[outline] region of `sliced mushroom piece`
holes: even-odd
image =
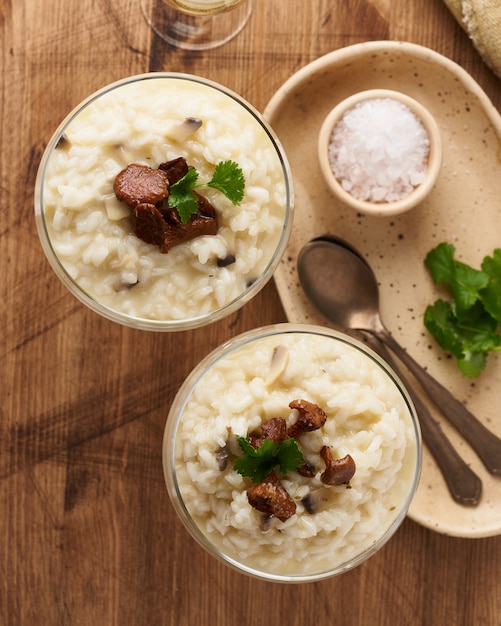
[[[155,205],[148,203],[141,203],[134,208],[133,217],[133,222],[134,232],[136,236],[147,243],[158,245],[163,252],[164,243],[168,234],[168,227],[160,212]]]
[[[114,193],[103,195],[103,199],[108,219],[112,221],[119,221],[131,215],[131,211],[129,207],[119,200]]]
[[[198,213],[191,215],[186,223],[178,222],[165,212],[163,214],[167,228],[166,235],[160,250],[162,252],[167,252],[173,247],[180,244],[198,237],[208,235],[212,236],[217,234],[218,230],[218,219],[215,210],[209,202],[200,195],[196,193],[198,200]]]
[[[305,432],[310,432],[321,428],[324,424],[327,418],[325,412],[317,405],[305,400],[295,400],[289,403],[289,408],[299,410],[299,416],[296,422],[290,426],[288,431],[289,437],[296,437]]]
[[[284,488],[274,472],[271,472],[262,482],[252,487],[247,490],[247,497],[250,505],[267,516],[274,516],[284,522],[295,514],[296,510],[296,504],[285,488]]]
[[[314,514],[320,512],[328,507],[332,500],[333,491],[327,487],[318,487],[311,490],[304,496],[301,501],[306,510],[310,514]]]
[[[303,465],[299,467],[296,471],[302,476],[308,478],[313,478],[315,475],[315,469],[314,465],[305,459]]]
[[[114,183],[114,191],[118,199],[126,203],[133,209],[140,204],[147,204],[156,205],[168,196],[168,189],[169,185],[166,173],[164,171],[135,163],[131,163],[116,176]]]
[[[161,163],[157,168],[164,171],[166,175],[169,182],[169,185],[173,185],[185,176],[189,172],[190,167],[184,157],[178,157],[169,161]]]
[[[179,121],[179,120],[172,123],[165,133],[168,138],[174,141],[181,143],[185,141],[195,133],[202,125],[202,120],[199,118],[191,117],[187,117],[183,120]]]
[[[323,446],[320,451],[320,455],[326,465],[324,472],[320,475],[320,480],[325,484],[336,486],[348,484],[351,479],[354,475],[356,470],[356,465],[354,460],[349,454],[340,459],[334,459],[331,448],[328,446]]]
[[[274,350],[271,358],[270,366],[264,382],[268,385],[273,384],[285,371],[289,362],[289,350],[284,346],[279,344]]]
[[[278,443],[280,443],[286,440],[288,436],[287,431],[287,424],[284,418],[280,417],[275,417],[262,424],[261,429],[261,435],[257,432],[249,434],[249,441],[254,448],[259,448],[265,440],[272,440]]]
[[[287,438],[287,425],[285,419],[281,417],[275,417],[270,419],[261,426],[262,434],[263,439],[271,439],[278,443],[285,441]]]
[[[234,456],[242,456],[242,451],[238,442],[237,435],[233,431],[233,429],[229,426],[227,426],[227,432],[228,434],[226,442],[226,446],[229,452]]]
[[[215,455],[219,470],[223,472],[226,468],[229,457],[229,453],[228,444],[218,449]]]

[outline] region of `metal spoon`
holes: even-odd
[[[348,244],[332,236],[323,236],[311,241],[301,250],[298,260],[298,273],[305,293],[323,315],[341,328],[359,330],[369,332],[385,343],[408,368],[435,404],[475,451],[490,473],[501,476],[501,440],[491,432],[469,412],[463,404],[453,397],[451,393],[416,362],[397,342],[382,323],[379,312],[379,297],[376,277],[370,267],[357,250]]]
[[[432,418],[427,406],[411,385],[406,385],[419,417],[423,438],[436,462],[444,478],[452,498],[461,505],[476,506],[480,499],[482,491],[482,483],[478,477],[458,454],[446,437],[437,421]],[[378,353],[387,361],[404,382],[405,378],[387,349],[379,338],[373,334],[358,331],[357,333]],[[331,236],[327,241],[344,245],[355,254],[359,253],[347,243]],[[300,272],[300,278],[302,278],[303,265],[301,263]]]

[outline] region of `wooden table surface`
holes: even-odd
[[[327,624],[350,625],[414,625],[495,626],[501,624],[501,536],[483,539],[451,538],[426,529],[407,519],[389,544],[362,566],[340,577],[302,586],[269,584],[238,574],[209,557],[193,542],[177,518],[167,495],[162,473],[161,443],[167,412],[177,388],[196,363],[220,342],[253,327],[287,320],[273,282],[238,313],[205,329],[175,334],[157,334],[126,329],[99,317],[72,297],[51,270],[38,241],[33,212],[33,190],[38,163],[48,139],[64,116],[83,98],[111,81],[142,72],[165,70],[189,72],[213,79],[237,91],[261,111],[283,82],[305,64],[330,51],[367,40],[404,40],[428,46],[463,65],[501,110],[501,86],[441,0],[258,0],[247,28],[226,46],[207,53],[190,53],[171,48],[151,32],[140,13],[139,0],[0,0],[1,57],[0,144],[1,227],[0,240],[2,334],[0,368],[0,624],[7,626],[117,625],[241,626]]]

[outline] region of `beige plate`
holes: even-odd
[[[300,70],[285,83],[270,101],[264,113],[283,145],[290,161],[295,185],[296,215],[290,243],[274,278],[290,322],[327,324],[325,320],[307,302],[298,281],[296,269],[297,255],[302,246],[313,237],[328,233],[344,238],[364,254],[376,273],[380,286],[382,319],[391,332],[404,347],[492,430],[501,437],[501,355],[490,355],[487,367],[475,382],[467,379],[433,342],[422,324],[425,307],[444,293],[434,286],[423,262],[428,251],[442,241],[454,243],[459,259],[478,267],[482,259],[501,244],[501,118],[478,84],[456,64],[429,49],[413,44],[386,41],[359,44],[329,53]],[[317,136],[324,118],[339,101],[358,91],[376,88],[397,89],[420,101],[437,118],[443,139],[443,167],[435,189],[419,207],[399,216],[385,218],[362,216],[340,205],[330,193],[321,176],[317,160]],[[476,455],[437,411],[436,416],[460,453],[483,480],[482,502],[474,509],[455,504],[428,450],[424,449],[422,477],[409,514],[412,519],[441,533],[465,537],[491,536],[501,533],[501,479],[489,475]]]

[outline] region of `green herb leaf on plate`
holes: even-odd
[[[445,350],[451,352],[457,360],[460,370],[469,377],[477,377],[485,367],[488,352],[501,350],[501,336],[497,332],[501,317],[501,249],[496,249],[492,257],[484,257],[481,271],[455,259],[455,249],[452,244],[441,243],[426,256],[425,263],[430,270],[435,283],[445,283],[450,289],[452,297],[451,303],[440,299],[425,309],[424,324],[439,345]]]
[[[450,287],[455,300],[455,305],[459,315],[468,310],[479,298],[479,291],[487,286],[489,278],[485,273],[461,262],[454,259],[455,249],[452,244],[442,243],[429,253],[425,260],[425,264],[430,268],[433,278],[436,283],[447,283]]]
[[[486,256],[482,263],[482,271],[489,276],[489,283],[480,293],[481,299],[487,311],[501,324],[501,247],[493,251],[492,257]]]

